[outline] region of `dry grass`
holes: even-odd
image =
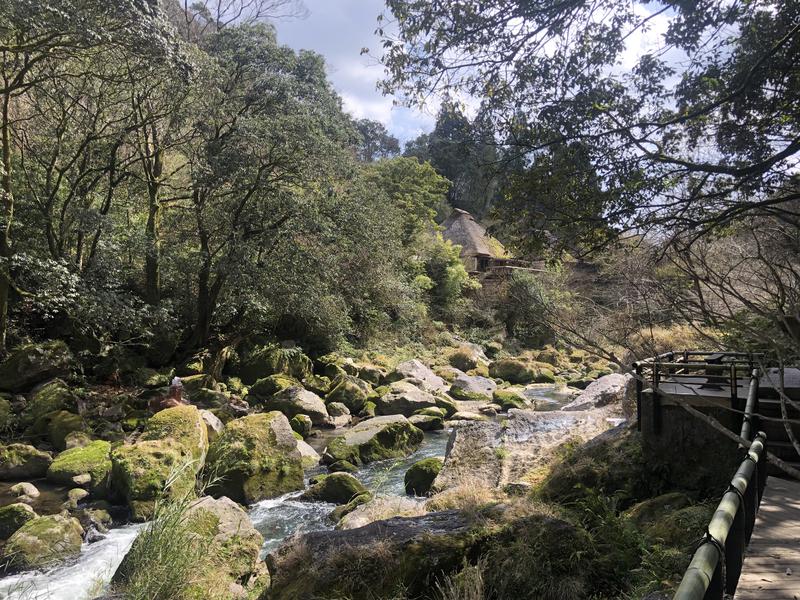
[[[436,585],[436,600],[484,600],[486,596],[486,592],[484,578],[483,574],[486,567],[486,561],[481,557],[476,565],[466,563],[460,572],[446,577]]]
[[[481,479],[472,477],[463,477],[457,484],[429,498],[425,504],[429,512],[448,510],[460,510],[469,515],[475,515],[481,508],[505,498],[501,492]]]
[[[643,329],[629,339],[629,348],[624,360],[626,364],[673,350],[680,351],[687,349],[707,349],[715,347],[713,332],[707,331],[703,334],[696,329],[688,325],[673,325],[669,327],[656,327]]]

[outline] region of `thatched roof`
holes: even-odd
[[[490,243],[490,239],[484,227],[476,221],[470,213],[460,209],[455,209],[442,225],[443,229],[442,234],[445,239],[462,247],[460,256],[479,256],[498,257],[497,252],[493,251]]]

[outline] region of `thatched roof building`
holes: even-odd
[[[489,236],[485,228],[468,212],[460,209],[455,209],[442,225],[443,229],[442,234],[444,238],[461,247],[461,258],[469,272],[484,271],[488,269],[493,259],[505,256],[505,250],[497,240]]]

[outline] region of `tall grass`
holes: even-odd
[[[165,494],[155,502],[153,519],[141,532],[121,564],[117,576],[120,580],[112,586],[112,597],[127,600],[175,600],[184,596],[184,592],[192,585],[205,570],[207,548],[201,543],[187,512],[195,496],[193,491],[170,497],[167,493],[183,475],[183,470],[193,468],[192,463],[187,463],[171,471],[165,486]]]

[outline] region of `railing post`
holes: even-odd
[[[742,569],[746,545],[745,536],[745,517],[744,506],[741,505],[737,511],[725,544],[725,571],[726,575],[725,580],[725,592],[732,597],[735,592]]]
[[[642,393],[643,389],[642,374],[642,365],[637,361],[634,365],[635,375],[636,397],[637,423],[637,431],[641,431],[642,405]]]

